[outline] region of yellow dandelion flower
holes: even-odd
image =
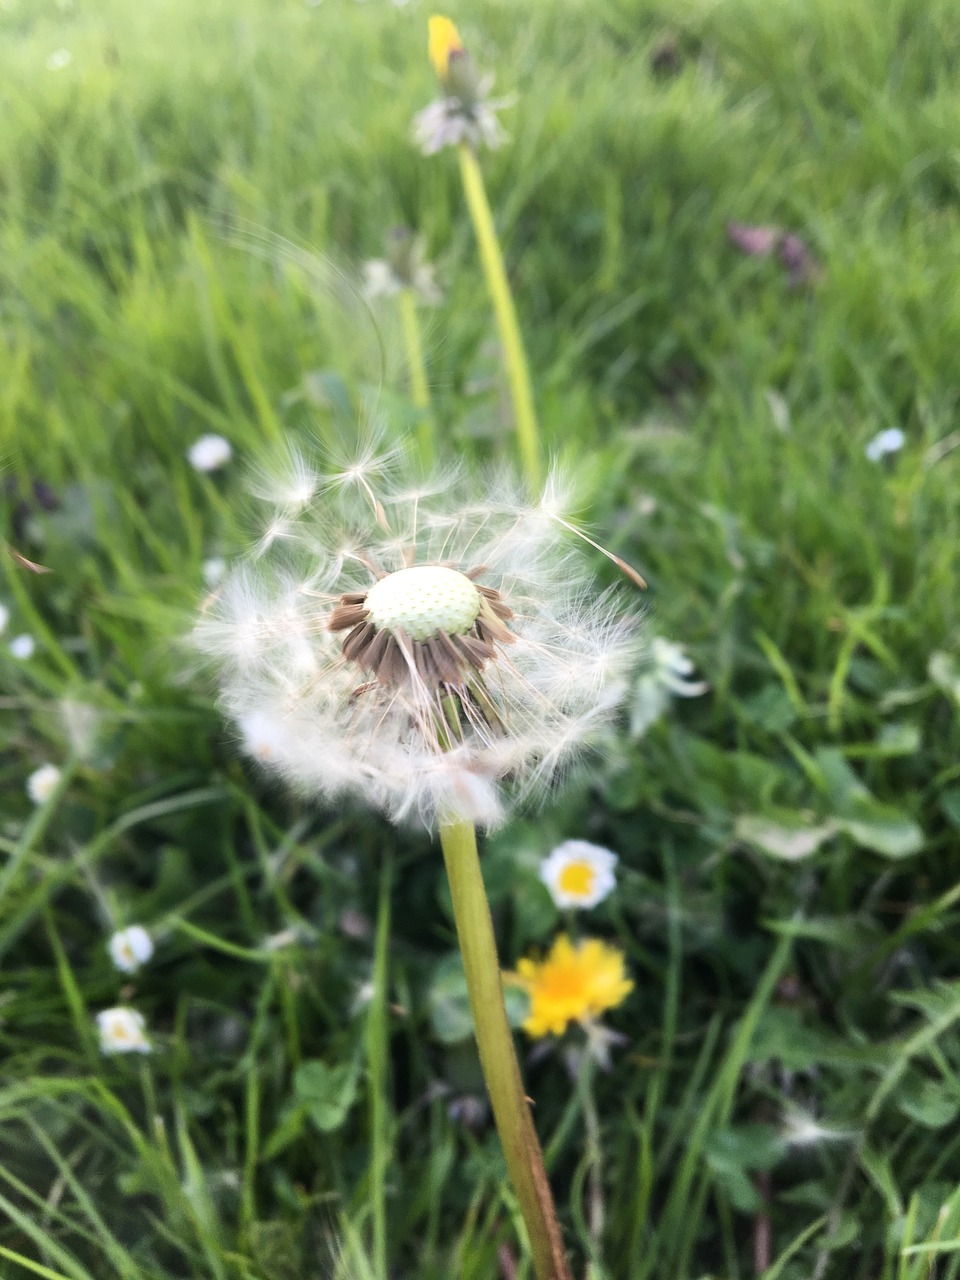
[[[448,78],[451,55],[463,53],[464,48],[455,24],[447,17],[435,14],[428,19],[428,56],[442,85]]]
[[[527,990],[530,1000],[530,1013],[522,1027],[530,1036],[538,1038],[548,1034],[562,1035],[571,1022],[589,1023],[607,1010],[619,1005],[635,985],[625,974],[623,953],[597,939],[586,939],[574,945],[564,933],[556,939],[547,956],[542,960],[522,959],[512,980]]]

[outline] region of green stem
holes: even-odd
[[[373,1261],[376,1280],[388,1280],[386,1199],[385,1189],[389,1139],[387,1101],[388,1028],[387,1005],[388,962],[392,865],[387,861],[382,871],[374,956],[373,992],[368,1009],[365,1028],[371,1131],[370,1191],[373,1225]]]
[[[462,181],[468,206],[475,230],[489,290],[492,299],[508,374],[522,464],[531,494],[539,487],[541,473],[538,425],[534,406],[527,361],[501,251],[477,158],[467,143],[461,143],[458,149]]]
[[[585,1047],[580,1064],[580,1081],[583,1093],[583,1109],[588,1167],[588,1211],[587,1218],[591,1257],[586,1280],[595,1280],[600,1276],[594,1261],[599,1258],[604,1225],[604,1208],[602,1166],[602,1149],[600,1125],[593,1089],[594,1066],[589,1049]]]
[[[433,463],[435,453],[431,402],[423,354],[420,328],[414,292],[409,288],[403,288],[399,295],[399,305],[405,343],[412,401],[420,411],[418,433],[421,461],[426,468]]]
[[[527,1231],[537,1280],[572,1280],[565,1257],[561,1233],[523,1085],[504,1004],[501,975],[490,912],[482,877],[473,824],[463,822],[441,826],[440,836],[451,892],[456,926],[465,971],[480,1060],[509,1174],[516,1192]]]

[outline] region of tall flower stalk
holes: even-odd
[[[539,432],[528,364],[500,244],[476,151],[480,145],[496,147],[503,136],[496,118],[496,109],[505,103],[489,99],[490,78],[479,77],[453,23],[444,16],[432,16],[429,21],[428,52],[444,95],[417,116],[416,133],[425,153],[430,154],[449,144],[457,147],[462,182],[497,323],[512,400],[519,453],[529,492],[536,492],[543,477]]]
[[[302,789],[332,802],[351,795],[386,811],[396,822],[413,818],[440,833],[483,1069],[509,1172],[523,1213],[537,1280],[569,1280],[559,1228],[505,1013],[500,968],[477,852],[476,827],[497,825],[515,800],[542,798],[561,771],[607,732],[638,654],[635,630],[609,592],[591,599],[591,576],[570,548],[562,495],[554,483],[538,504],[514,496],[503,474],[487,494],[461,490],[449,474],[411,483],[393,455],[370,452],[333,474],[316,473],[297,455],[288,460],[293,479],[277,474],[260,492],[274,486],[278,502],[252,562],[235,570],[218,589],[196,631],[197,643],[220,663],[222,702],[248,742],[262,744],[255,754]]]
[[[490,911],[482,878],[475,829],[471,822],[441,825],[440,834],[481,1064],[507,1167],[520,1204],[538,1280],[568,1280],[570,1274],[565,1257],[562,1238],[538,1140],[530,1114],[503,999],[501,977]]]
[[[435,449],[431,401],[426,373],[419,320],[414,292],[406,287],[400,294],[398,300],[409,374],[411,399],[420,413],[417,435],[421,459],[426,467],[432,466],[435,461]]]
[[[538,426],[527,360],[499,241],[478,160],[469,143],[463,142],[457,147],[463,186],[498,326],[514,411],[518,445],[522,466],[531,491],[535,492],[541,480],[541,463]]]
[[[370,300],[381,296],[396,297],[400,315],[412,400],[419,413],[417,435],[421,464],[428,469],[435,461],[434,425],[417,303],[434,306],[441,300],[441,292],[436,282],[432,265],[424,259],[422,240],[403,226],[393,228],[387,239],[385,257],[368,261],[365,265],[365,292]]]

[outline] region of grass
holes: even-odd
[[[960,783],[956,360],[960,334],[955,5],[855,0],[683,0],[678,4],[545,0],[523,11],[483,0],[451,15],[501,92],[517,91],[508,145],[484,160],[549,446],[581,475],[592,527],[651,582],[646,627],[688,646],[712,692],[681,704],[536,818],[521,817],[488,841],[484,861],[505,961],[546,943],[561,923],[536,878],[537,861],[558,839],[583,835],[620,852],[620,887],[588,924],[626,949],[637,991],[610,1022],[630,1040],[596,1081],[606,1224],[599,1250],[590,1242],[583,1100],[555,1054],[528,1064],[527,1078],[575,1264],[599,1280],[949,1279],[960,1274],[958,975]],[[292,433],[331,444],[379,405],[397,435],[416,422],[396,316],[374,327],[312,253],[349,265],[379,253],[388,227],[406,221],[424,234],[448,293],[424,322],[438,439],[477,463],[511,452],[489,310],[452,155],[423,160],[409,143],[410,116],[432,96],[423,8],[351,3],[9,3],[0,6],[0,431],[8,541],[53,571],[41,577],[4,558],[8,633],[37,639],[28,662],[1,650],[0,825],[0,1211],[0,1274],[78,1280],[295,1280],[308,1276],[485,1280],[528,1272],[516,1243],[516,1212],[490,1130],[451,1119],[448,1103],[478,1094],[478,1071],[446,973],[454,938],[438,850],[359,811],[318,812],[241,762],[182,637],[203,592],[202,561],[246,547],[253,530],[243,468]],[[98,1054],[92,1017],[123,994],[104,947],[110,929],[136,920],[154,933],[158,954],[129,986],[157,1047],[142,1063]],[[776,260],[743,256],[726,239],[727,221],[780,225],[801,235],[821,268],[816,282],[793,291]],[[238,458],[214,477],[192,472],[184,451],[208,430],[228,436]],[[48,759],[64,767],[60,789],[41,809],[26,799],[25,777]],[[906,447],[878,465],[863,455],[870,438],[896,425]],[[794,1108],[830,1130],[803,1144],[783,1136]],[[368,1006],[362,984],[387,972]]]

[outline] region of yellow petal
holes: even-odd
[[[451,54],[464,51],[456,26],[449,18],[439,15],[429,17],[428,26],[428,55],[440,81],[445,82],[448,76]]]

